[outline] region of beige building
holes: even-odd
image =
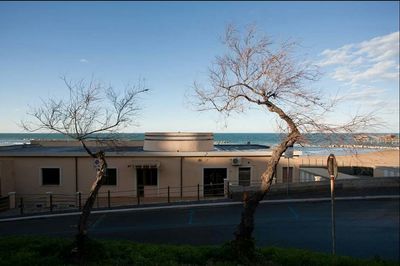
[[[214,145],[213,133],[145,133],[145,141],[121,141],[104,143],[90,142],[89,145],[93,150],[104,149],[108,164],[108,175],[100,192],[104,193],[111,192],[113,196],[128,197],[164,197],[168,194],[172,197],[218,196],[226,194],[228,183],[232,186],[255,186],[259,184],[261,175],[272,152],[267,146],[254,144],[232,145]],[[60,195],[73,195],[78,192],[88,193],[95,177],[96,163],[83,149],[78,142],[68,141],[37,141],[27,145],[17,145],[0,147],[0,187],[1,197],[13,192],[19,195],[44,195],[49,192]],[[306,157],[295,151],[293,159],[282,158],[274,182],[295,182],[316,181],[321,174],[311,168],[326,166],[326,157]],[[383,176],[398,175],[398,151],[389,151],[389,155],[384,155],[380,161],[374,156],[338,157],[339,167],[362,168],[368,176]]]
[[[118,192],[123,196],[135,196],[150,197],[165,196],[169,186],[171,196],[188,197],[196,195],[199,186],[201,190],[201,196],[223,195],[224,183],[230,181],[246,185],[257,182],[260,175],[265,168],[265,163],[271,153],[267,146],[251,144],[243,145],[214,145],[213,133],[146,133],[144,141],[120,141],[113,143],[102,143],[90,142],[89,146],[95,150],[101,149],[105,150],[108,164],[108,175],[102,191]],[[19,145],[0,147],[0,181],[1,195],[5,197],[10,191],[25,195],[30,194],[42,194],[47,192],[70,195],[77,192],[88,193],[95,177],[96,169],[96,162],[84,150],[78,142],[68,141],[47,141],[33,141],[28,145]]]

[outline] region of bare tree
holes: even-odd
[[[42,105],[31,110],[28,114],[33,118],[33,120],[22,122],[22,126],[27,130],[31,132],[41,130],[50,131],[60,133],[72,139],[79,141],[89,156],[97,160],[98,164],[96,171],[96,178],[90,190],[89,195],[83,207],[78,224],[78,233],[76,237],[77,249],[78,253],[82,250],[87,234],[87,222],[99,190],[106,174],[107,164],[105,153],[103,149],[94,148],[87,145],[87,141],[96,137],[96,133],[114,133],[124,127],[133,123],[140,109],[137,102],[139,95],[147,91],[142,81],[135,86],[132,86],[126,89],[123,94],[119,95],[111,86],[106,87],[92,79],[88,84],[84,79],[77,82],[68,81],[64,76],[62,79],[69,91],[69,98],[65,99],[60,99],[50,98],[42,101]]]
[[[261,176],[261,184],[258,190],[249,194],[244,200],[244,207],[241,217],[241,221],[235,233],[235,243],[245,247],[249,245],[254,247],[252,235],[254,227],[254,216],[257,206],[269,190],[279,161],[286,149],[297,142],[304,141],[305,137],[302,133],[311,132],[330,133],[351,132],[369,125],[373,120],[371,116],[357,115],[351,118],[349,122],[341,125],[328,124],[326,117],[337,103],[336,99],[329,99],[319,91],[306,86],[319,78],[318,68],[305,60],[301,61],[297,60],[294,53],[295,43],[274,44],[267,38],[257,33],[254,27],[249,27],[243,35],[233,27],[229,26],[226,31],[223,41],[227,49],[227,54],[217,58],[209,70],[209,85],[205,87],[194,83],[195,101],[198,110],[215,110],[228,116],[231,112],[242,112],[252,106],[258,106],[274,115],[281,130],[285,131],[285,136],[277,146],[273,149],[271,157],[266,163],[266,169]]]

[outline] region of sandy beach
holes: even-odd
[[[357,154],[355,151],[353,154],[336,156],[337,161],[339,166],[342,165],[350,165],[354,166],[358,165],[363,166],[375,166],[400,167],[400,150],[381,150],[379,151],[372,151],[368,153],[361,153]],[[317,156],[300,156],[299,161],[306,165],[308,160],[311,164],[316,161],[318,165],[326,164],[327,156],[315,155]]]

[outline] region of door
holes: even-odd
[[[145,176],[144,178],[144,173],[143,169],[139,168],[136,169],[137,185],[137,197],[144,197],[144,182]]]
[[[251,168],[249,167],[239,167],[238,172],[239,172],[239,176],[238,178],[239,182],[239,186],[250,186],[251,182]]]
[[[288,167],[290,168],[284,167],[282,169],[282,177],[283,183],[292,183],[293,181],[293,167]]]
[[[157,186],[158,184],[158,169],[154,167],[148,167],[144,168],[136,168],[137,184],[137,196],[144,197],[145,195],[144,190],[145,186]]]
[[[204,197],[215,196],[224,196],[224,181],[227,177],[227,168],[208,168],[204,169]]]

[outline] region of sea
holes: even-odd
[[[317,133],[315,134],[306,134],[305,138],[309,141],[301,145],[295,143],[294,150],[302,151],[302,155],[323,155],[333,153],[337,155],[344,155],[358,153],[364,153],[384,149],[398,148],[399,144],[375,143],[364,143],[360,145],[354,141],[353,135],[349,134],[327,134]],[[266,145],[272,148],[280,142],[283,138],[285,134],[275,133],[214,133],[214,144],[255,144]],[[69,139],[65,136],[57,133],[0,133],[0,146],[30,144],[30,141],[38,139],[44,140],[49,139],[58,140]],[[144,140],[145,133],[117,133],[111,137],[123,140]],[[109,138],[111,135],[103,134],[96,134],[95,138]],[[388,135],[386,134],[374,134],[377,135]],[[397,137],[400,135],[396,133]]]

